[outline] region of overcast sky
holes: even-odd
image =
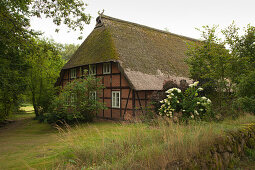
[[[80,32],[71,32],[67,33],[67,28],[63,26],[58,34],[54,32],[56,27],[51,20],[41,19],[32,19],[31,25],[33,29],[43,31],[45,37],[51,38],[60,43],[70,43],[81,44],[93,29],[95,25],[95,20],[98,15],[98,11],[103,9],[105,10],[104,14],[113,17],[163,30],[167,28],[170,32],[194,38],[200,38],[200,33],[194,28],[200,28],[204,25],[218,25],[223,28],[229,25],[234,20],[239,27],[243,27],[249,24],[255,26],[255,0],[152,0],[124,0],[126,1],[118,0],[84,0],[88,5],[84,13],[89,13],[92,17],[91,23],[85,26],[83,40],[77,40]]]

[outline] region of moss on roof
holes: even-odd
[[[104,27],[100,27],[93,30],[92,32],[82,44],[62,69],[66,69],[79,66],[84,65],[102,62],[119,60],[118,59],[118,55],[115,48],[109,29]]]
[[[102,15],[104,16],[97,18],[98,23],[95,28],[64,67],[63,69],[66,69],[83,65],[109,61],[118,61],[129,81],[135,89],[142,90],[160,90],[164,82],[168,77],[179,81],[180,78],[184,79],[189,77],[188,65],[185,63],[187,46],[187,43],[193,41],[198,41],[197,40],[190,38],[159,30],[145,26]]]

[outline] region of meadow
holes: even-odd
[[[175,124],[167,119],[159,119],[151,124],[139,123],[117,122],[98,120],[94,123],[71,126],[66,125],[61,127],[56,127],[45,124],[32,119],[34,115],[31,111],[13,117],[16,121],[0,130],[0,169],[163,169],[169,161],[181,159],[191,159],[195,154],[211,145],[218,137],[223,135],[228,131],[234,131],[244,127],[247,124],[255,122],[255,117],[251,115],[244,115],[235,120],[225,120],[221,122],[191,122],[186,125]],[[246,161],[243,166],[248,166]]]

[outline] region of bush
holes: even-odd
[[[240,97],[236,100],[235,101],[233,104],[233,106],[236,110],[240,110],[251,113],[255,113],[255,99],[250,97],[246,97],[248,96],[244,97]]]
[[[233,106],[235,109],[242,110],[242,111],[255,113],[255,71],[252,71],[247,75],[241,78],[240,81],[240,82],[237,87],[237,98],[233,104]]]
[[[172,118],[176,116],[183,120],[194,119],[204,119],[211,110],[211,100],[205,97],[199,97],[199,93],[204,89],[200,88],[197,88],[198,82],[194,82],[196,83],[189,85],[189,89],[188,87],[183,93],[180,89],[176,88],[172,88],[166,91],[165,93],[167,94],[165,99],[160,101],[161,105],[159,109],[159,115],[162,116],[166,116],[170,118]]]
[[[172,80],[168,80],[170,81],[166,81],[163,86],[163,90],[161,91],[157,91],[153,92],[151,97],[155,112],[158,112],[159,108],[160,110],[161,104],[159,101],[164,100],[162,99],[166,98],[166,94],[165,91],[169,90],[167,89],[175,88],[179,88],[183,91],[185,91],[188,87],[188,82],[187,84],[186,80],[182,80],[180,81],[180,85],[179,85],[175,82]]]
[[[100,91],[103,87],[100,79],[90,75],[82,79],[78,79],[73,81],[65,86],[61,92],[54,100],[51,107],[51,113],[45,114],[43,121],[47,121],[49,123],[62,123],[64,122],[70,124],[78,122],[92,122],[96,114],[100,110],[105,109],[104,105],[98,101],[98,97],[100,93]]]

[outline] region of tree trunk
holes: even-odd
[[[39,116],[38,106],[37,106],[34,92],[32,92],[32,101],[34,109],[34,111],[37,119]]]

